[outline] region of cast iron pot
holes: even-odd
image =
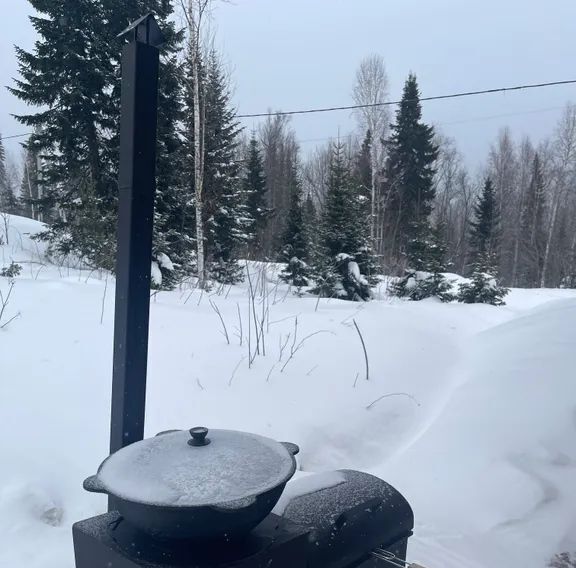
[[[115,498],[115,506],[126,521],[135,527],[157,538],[168,539],[215,540],[219,539],[234,540],[245,536],[268,515],[276,504],[287,482],[294,474],[296,467],[295,455],[300,450],[295,444],[278,442],[258,435],[228,430],[211,430],[208,438],[208,428],[196,427],[187,432],[172,430],[127,446],[111,455],[102,462],[97,473],[84,481],[84,487],[87,491],[107,494]]]

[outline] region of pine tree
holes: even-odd
[[[242,270],[237,261],[239,249],[248,242],[250,227],[254,224],[246,206],[239,174],[239,166],[236,156],[240,128],[230,101],[230,93],[221,64],[215,51],[209,53],[204,90],[204,112],[205,116],[204,135],[204,215],[206,231],[206,241],[211,277],[220,282],[232,283],[241,279]]]
[[[396,122],[392,126],[392,134],[387,143],[388,155],[385,166],[385,188],[386,198],[389,204],[386,218],[389,246],[399,260],[399,254],[406,251],[408,243],[427,221],[432,210],[432,205],[435,195],[434,183],[435,165],[438,155],[438,148],[434,141],[434,131],[432,127],[425,124],[420,120],[422,115],[419,91],[415,75],[410,74],[405,84],[402,99],[396,115]]]
[[[543,267],[546,240],[545,212],[546,208],[544,180],[538,153],[533,159],[531,180],[527,189],[521,218],[520,239],[521,281],[523,286],[539,286]]]
[[[372,212],[377,212],[379,207],[372,207],[372,136],[370,130],[367,130],[364,140],[355,158],[354,169],[354,176],[357,186],[357,191],[359,203],[359,213],[364,222],[368,223],[370,227],[377,229],[375,221],[372,218]],[[365,267],[370,275],[375,274],[376,268],[375,264],[369,268]],[[370,242],[370,247],[375,247],[376,242]],[[371,258],[370,262],[375,262],[374,258],[370,254]],[[378,199],[377,193],[374,197]]]
[[[28,0],[39,15],[30,18],[40,38],[31,53],[17,47],[20,77],[11,91],[30,105],[46,107],[47,110],[18,117],[21,122],[36,129],[27,146],[42,159],[42,196],[37,205],[44,211],[56,211],[47,235],[57,252],[78,254],[85,261],[95,266],[113,268],[115,255],[120,96],[120,59],[123,41],[116,36],[132,21],[150,11],[154,12],[167,38],[161,57],[158,132],[158,192],[154,252],[158,258],[179,260],[174,248],[181,247],[182,235],[175,233],[172,217],[181,213],[183,207],[176,196],[179,167],[176,157],[178,141],[176,134],[179,77],[176,65],[176,55],[181,37],[171,19],[173,9],[171,0]],[[170,266],[171,262],[165,261],[162,268]],[[166,274],[166,282],[170,283],[170,275]]]
[[[371,299],[370,283],[364,271],[373,265],[367,232],[369,228],[362,215],[363,206],[358,185],[351,172],[350,165],[345,158],[343,145],[339,143],[333,146],[330,166],[328,186],[319,249],[316,261],[317,287],[315,291],[321,294],[355,301]]]
[[[111,139],[116,130],[117,114],[110,88],[115,77],[115,70],[110,54],[114,47],[109,45],[102,3],[91,0],[28,0],[38,15],[29,17],[39,37],[32,52],[16,48],[20,77],[10,91],[29,105],[45,108],[38,112],[17,117],[20,122],[37,130],[30,141],[41,154],[43,161],[44,194],[57,207],[59,215],[52,226],[50,234],[57,250],[65,253],[75,251],[91,264],[107,267],[113,267],[115,228],[114,224],[115,180]]]
[[[183,40],[183,31],[177,31],[173,18],[173,4],[165,0],[149,1],[139,9],[154,12],[166,39],[161,48],[159,79],[156,178],[156,189],[153,246],[153,259],[158,264],[162,277],[162,288],[171,288],[183,277],[190,274],[192,266],[193,242],[189,227],[184,222],[189,206],[187,202],[182,174],[182,166],[184,158],[184,149],[178,130],[183,118],[183,93],[181,75],[181,66],[178,59]]]
[[[496,274],[496,262],[493,254],[488,253],[484,253],[477,256],[473,266],[470,282],[466,283],[460,284],[457,296],[457,300],[462,303],[483,303],[498,306],[505,305],[503,298],[508,294],[509,290],[499,285]]]
[[[120,83],[117,79],[120,67],[123,42],[116,37],[127,25],[146,13],[153,12],[166,40],[160,49],[156,176],[156,189],[153,242],[153,261],[159,270],[160,279],[154,283],[157,287],[170,288],[184,275],[190,271],[192,244],[184,220],[186,209],[182,176],[183,148],[178,129],[183,117],[181,66],[178,59],[183,40],[183,31],[176,31],[173,0],[98,0],[102,5],[104,17],[109,23],[105,31],[110,48],[109,55],[116,77],[112,77],[112,96],[117,114],[120,109]],[[113,154],[113,165],[115,166],[119,149],[118,129],[115,130],[110,147]]]
[[[279,256],[280,261],[286,263],[286,268],[280,273],[280,278],[299,289],[308,285],[311,272],[309,265],[309,245],[304,216],[303,193],[298,171],[298,163],[294,161],[290,178],[291,200],[287,223],[282,239],[282,246]]]
[[[254,132],[253,131],[248,147],[246,159],[246,166],[244,175],[242,179],[242,187],[246,202],[247,210],[252,222],[249,228],[250,248],[250,253],[253,258],[261,258],[262,254],[262,250],[263,232],[271,212],[266,203],[266,181],[260,148]]]
[[[497,268],[498,262],[496,256],[497,244],[499,232],[499,220],[493,185],[490,178],[487,178],[474,210],[475,219],[471,222],[470,243],[471,255],[473,260],[471,282],[460,285],[457,297],[459,302],[468,303],[485,303],[495,305],[504,305],[503,299],[508,292],[506,288],[500,286],[497,279]]]
[[[495,258],[499,233],[499,219],[494,188],[491,179],[487,178],[484,185],[483,190],[474,208],[474,219],[471,223],[470,240],[470,246],[471,256],[474,263],[478,261],[485,263],[487,258]]]

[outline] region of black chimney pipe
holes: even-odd
[[[148,342],[152,240],[155,188],[159,47],[163,42],[163,36],[152,14],[148,14],[130,25],[119,37],[127,37],[130,41],[123,47],[120,135],[118,238],[117,249],[113,371],[110,444],[111,453],[143,438],[144,428]]]

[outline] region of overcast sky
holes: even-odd
[[[390,97],[397,100],[409,70],[418,75],[422,96],[576,78],[576,0],[357,0],[234,0],[216,7],[214,15],[218,44],[231,66],[235,88],[235,101],[241,113],[249,113],[352,104],[351,93],[356,68],[363,57],[373,53],[381,54],[385,59],[390,81]],[[576,102],[576,84],[536,90],[424,103],[424,118],[454,138],[471,166],[476,167],[484,160],[490,144],[502,126],[509,125],[517,138],[527,134],[536,140],[550,135],[563,107],[569,101]],[[33,47],[34,33],[27,18],[31,10],[27,0],[5,0],[0,39],[0,76],[5,86],[16,73],[12,44],[28,48]],[[349,111],[293,117],[293,126],[305,152],[323,139],[351,131],[354,123]],[[5,90],[0,90],[0,132],[6,136],[27,131],[8,115],[25,111],[24,105]],[[18,152],[17,141],[5,141],[8,151]],[[258,124],[253,118],[243,121],[249,129]]]

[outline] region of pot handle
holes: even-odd
[[[300,451],[300,450],[299,446],[293,443],[289,442],[279,442],[293,455],[297,455]]]
[[[83,483],[83,487],[86,491],[96,493],[102,493],[106,494],[107,492],[104,486],[100,480],[97,475],[93,475],[85,479]]]

